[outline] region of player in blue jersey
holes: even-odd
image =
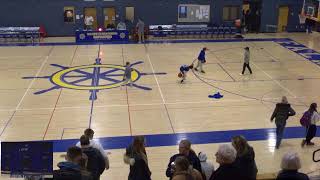
[[[191,69],[193,69],[193,64],[189,66],[187,65],[182,65],[180,68],[180,70],[179,77],[183,79],[179,82],[183,83],[186,78],[187,72]]]
[[[201,73],[205,73],[205,71],[203,69],[203,64],[206,63],[205,53],[208,49],[205,47],[204,47],[199,54],[197,60],[198,58],[198,63],[195,69],[197,72],[199,67]]]

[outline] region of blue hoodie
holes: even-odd
[[[180,72],[184,74],[185,73],[189,71],[190,70],[189,66],[185,65],[182,65],[180,68]]]
[[[56,165],[60,168],[59,170],[55,170],[53,174],[54,179],[57,180],[81,180],[82,178],[81,172],[80,170],[80,166],[71,162],[61,162]]]
[[[203,63],[206,61],[205,56],[205,51],[203,50],[202,49],[198,57],[198,60]]]

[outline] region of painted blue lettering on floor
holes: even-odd
[[[292,40],[277,40],[274,42],[276,42],[282,46],[298,54],[308,60],[320,66],[320,53],[314,50],[310,49],[307,47]]]

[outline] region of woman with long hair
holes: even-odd
[[[148,166],[148,161],[147,154],[145,148],[145,140],[144,136],[137,136],[133,138],[133,143],[126,149],[126,153],[124,155],[124,162],[129,165],[130,165],[130,172],[128,178],[128,180],[151,180],[151,172]]]
[[[248,143],[246,139],[242,136],[236,136],[232,138],[232,144],[234,148],[235,148],[237,152],[237,156],[235,162],[236,166],[241,169],[241,171],[245,177],[249,180],[255,180],[258,172],[255,160],[255,154],[254,150]]]
[[[313,146],[314,144],[314,143],[310,141],[315,137],[317,129],[316,123],[320,120],[320,116],[318,112],[317,111],[317,105],[316,103],[312,103],[309,108],[308,111],[309,112],[311,116],[310,117],[310,125],[307,126],[306,129],[307,127],[306,139],[302,141],[302,146],[306,145],[309,146]]]

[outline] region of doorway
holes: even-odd
[[[107,28],[115,28],[116,24],[115,25],[116,17],[116,12],[114,7],[107,7],[109,8],[105,8],[103,9],[104,17],[104,27]]]
[[[245,22],[246,29],[250,32],[257,32],[257,34],[260,30],[261,22],[262,2],[261,0],[254,0],[248,1],[250,0],[244,0],[243,3],[243,19]]]
[[[97,29],[98,25],[97,18],[97,12],[96,8],[89,7],[85,7],[87,8],[84,8],[84,21],[86,21],[86,17],[91,17],[93,18],[93,22],[92,23],[93,29]]]
[[[288,24],[288,23],[289,7],[287,6],[280,6],[279,8],[278,23],[278,32],[282,32],[285,31]]]

